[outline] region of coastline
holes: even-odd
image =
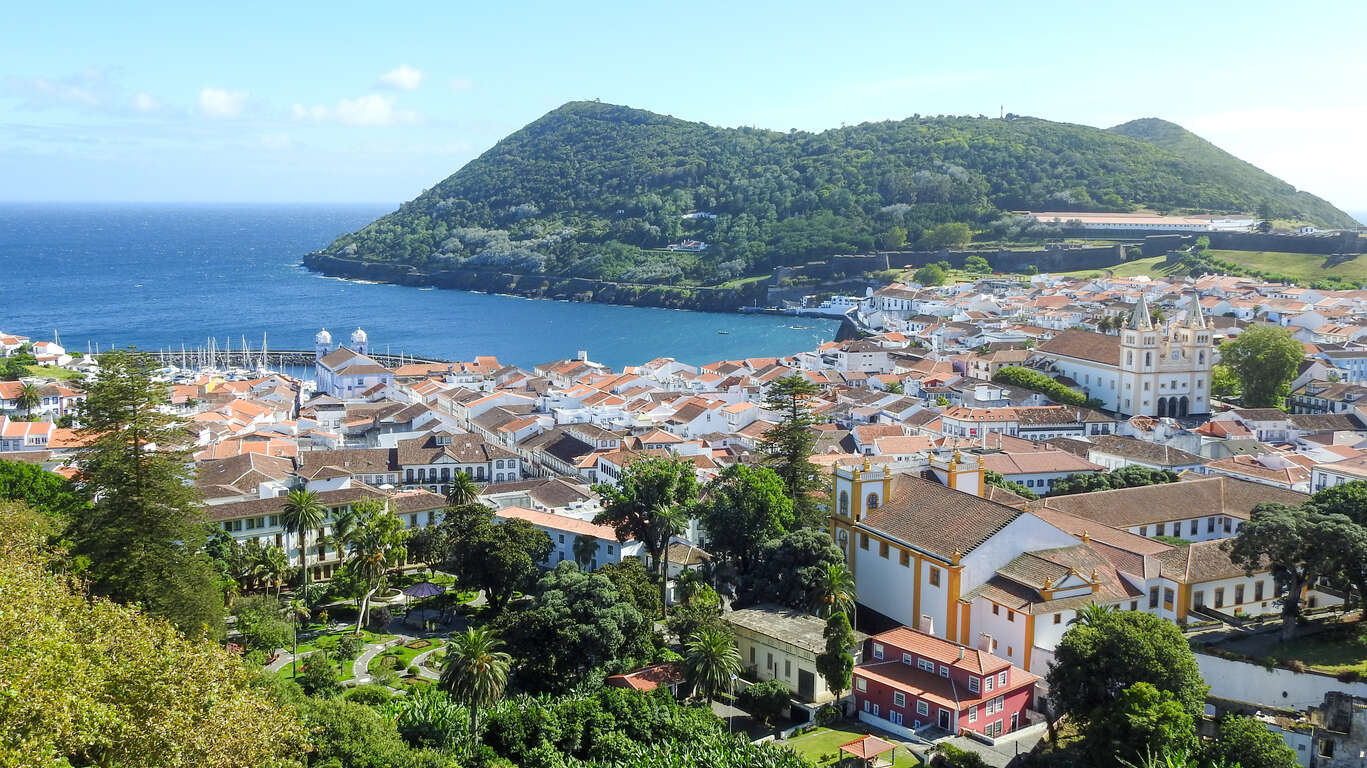
[[[306,269],[326,276],[372,283],[387,283],[421,288],[432,287],[530,298],[737,314],[742,307],[761,304],[768,286],[760,281],[735,288],[672,286],[610,282],[583,278],[531,275],[481,270],[444,270],[428,272],[407,264],[346,259],[317,251],[306,255],[302,262]]]

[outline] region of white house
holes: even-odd
[[[562,561],[577,562],[583,570],[595,570],[605,564],[620,562],[628,558],[643,558],[644,544],[634,540],[619,542],[611,526],[595,524],[583,519],[519,507],[505,507],[495,511],[495,517],[502,520],[521,519],[550,535],[553,548],[546,561],[539,564],[550,569]]]

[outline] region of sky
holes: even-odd
[[[399,202],[418,194],[523,125],[568,100],[599,99],[720,125],[812,130],[921,114],[1020,114],[1105,127],[1141,116],[1174,121],[1260,167],[1349,211],[1367,211],[1367,56],[1361,52],[1367,5],[1359,0],[1286,2],[1193,0],[1134,3],[904,0],[850,2],[464,2],[352,3],[345,0],[203,3],[75,1],[8,5],[0,34],[0,201]]]

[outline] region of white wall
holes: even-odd
[[[1196,653],[1195,656],[1203,678],[1211,688],[1210,695],[1220,698],[1277,708],[1302,710],[1323,704],[1324,694],[1331,691],[1342,691],[1358,697],[1367,697],[1367,682],[1342,683],[1333,677],[1311,673],[1297,673],[1281,668],[1268,669],[1252,663],[1227,659]]]

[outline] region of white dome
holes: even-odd
[[[351,342],[354,344],[361,344],[367,342],[367,335],[363,330],[358,327],[351,335]]]
[[[315,342],[319,344],[330,344],[332,340],[331,334],[325,329],[323,329],[315,335]]]

